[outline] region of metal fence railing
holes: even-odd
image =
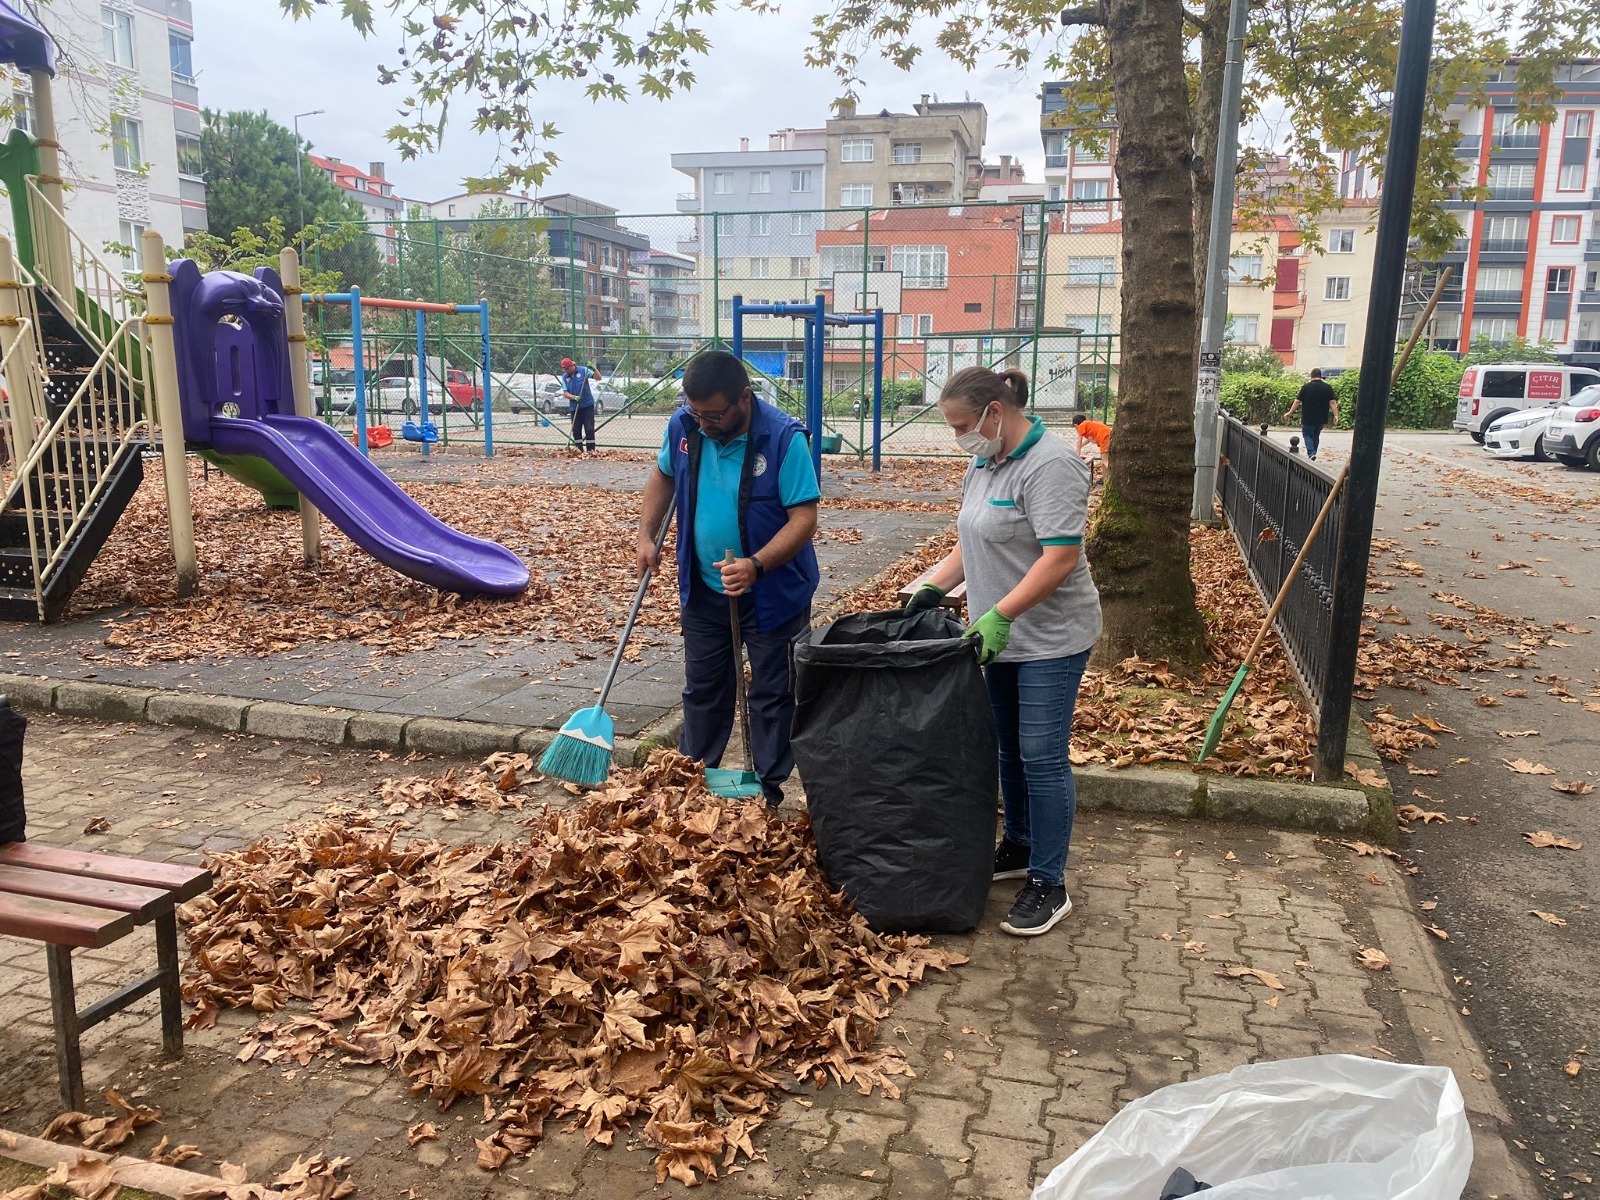
[[[1224,417],[1217,491],[1222,510],[1252,577],[1268,605],[1275,598],[1336,480],[1317,466],[1231,417]],[[1339,541],[1340,509],[1335,505],[1293,584],[1275,625],[1307,699],[1320,709],[1325,693],[1336,552]]]
[[[1033,202],[944,206],[597,215],[516,215],[499,203],[448,213],[356,227],[367,235],[332,237],[309,256],[317,288],[332,291],[359,285],[364,295],[453,303],[488,299],[496,443],[561,445],[567,441],[564,404],[543,411],[562,357],[597,365],[605,379],[598,441],[605,446],[656,446],[677,398],[676,376],[693,353],[731,341],[733,296],[757,302],[807,301],[822,293],[833,311],[885,310],[883,450],[895,454],[949,453],[954,448],[933,404],[945,378],[965,365],[1019,366],[1035,380],[1036,411],[1049,422],[1065,424],[1075,410],[1107,415],[1114,402],[1119,356],[1120,241],[1111,207]],[[831,329],[824,359],[824,433],[839,434],[845,454],[871,453],[872,340],[859,329]],[[744,325],[745,359],[772,399],[796,404],[803,389],[803,327],[783,317],[757,317]],[[409,316],[375,313],[363,330],[369,380],[401,380],[416,371],[417,335]],[[464,369],[477,361],[477,329],[447,317],[428,318],[425,357]],[[327,379],[350,367],[348,313],[327,307],[307,314]],[[478,437],[471,414],[445,413],[445,439]],[[329,406],[330,420],[349,420]]]

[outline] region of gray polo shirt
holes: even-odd
[[[1083,545],[1091,476],[1089,466],[1036,417],[1031,430],[1013,452],[1001,460],[975,459],[964,479],[958,529],[966,578],[969,615],[976,620],[1016,587],[1049,545]],[[1075,567],[1054,593],[1015,620],[1007,648],[996,661],[1019,662],[1066,657],[1092,648],[1101,633],[1101,604],[1086,556],[1081,555]]]

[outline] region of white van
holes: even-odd
[[[1465,369],[1458,392],[1458,406],[1453,428],[1466,431],[1481,444],[1488,426],[1499,418],[1523,409],[1561,404],[1583,388],[1600,382],[1600,371],[1556,363],[1520,364],[1509,363],[1472,366]]]

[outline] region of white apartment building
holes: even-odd
[[[54,0],[42,11],[46,27],[64,51],[53,91],[69,220],[93,246],[135,247],[147,228],[160,232],[169,245],[181,245],[187,232],[206,229],[205,189],[200,151],[201,112],[193,58],[192,0]],[[13,124],[33,132],[32,96],[27,80],[12,76]],[[12,225],[10,204],[0,205],[0,223],[9,233]]]

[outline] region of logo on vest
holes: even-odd
[[[767,461],[765,456],[758,453],[754,460],[752,470],[752,475],[758,477],[764,474],[767,468]]]
[[[678,449],[680,453],[687,454],[689,449],[687,436],[681,438]]]

